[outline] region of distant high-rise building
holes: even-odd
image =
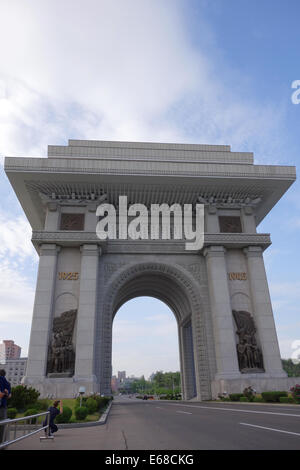
[[[118,390],[118,380],[116,376],[112,376],[111,383],[111,388],[113,393],[116,393]]]
[[[21,354],[21,347],[15,344],[13,340],[3,340],[3,342],[0,346],[0,363],[6,363],[7,360],[12,359],[19,359]]]
[[[119,382],[123,382],[126,378],[126,371],[118,371],[118,378]]]
[[[4,363],[0,363],[0,367],[1,369],[5,369],[6,373],[6,377],[9,382],[10,382],[11,386],[15,386],[20,385],[23,377],[25,375],[27,363],[27,358],[19,358],[15,359],[7,359]]]

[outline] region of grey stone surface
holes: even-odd
[[[182,387],[184,399],[207,400],[225,391],[239,391],[251,384],[259,391],[278,388],[288,389],[291,383],[282,369],[276,332],[262,253],[271,243],[269,234],[256,233],[256,226],[268,213],[295,180],[295,167],[254,165],[252,153],[232,152],[228,146],[87,141],[70,140],[68,146],[49,146],[47,158],[5,158],[5,170],[33,229],[32,240],[40,256],[27,371],[24,382],[39,389],[43,396],[74,397],[82,385],[88,392],[110,394],[112,326],[115,313],[124,302],[139,295],[154,296],[168,304],[174,313],[178,326]],[[148,207],[153,203],[204,204],[205,214],[204,248],[199,251],[185,251],[185,240],[118,240],[100,241],[96,235],[96,208],[99,203],[105,201],[117,206],[119,195],[127,195],[129,204],[142,203]],[[73,377],[46,375],[48,347],[55,318],[67,309],[78,309],[72,342],[75,353],[75,373]],[[255,338],[262,351],[265,373],[240,373],[236,348],[238,341],[232,310],[250,312],[257,329]],[[60,230],[61,214],[84,214],[84,230]],[[240,218],[242,233],[221,233],[219,216]],[[71,273],[71,278],[60,274]]]

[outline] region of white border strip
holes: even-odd
[[[297,433],[289,431],[282,430],[271,428],[255,425],[247,423],[238,423],[241,425],[253,427],[262,429],[271,431],[283,433],[292,435],[299,436],[300,438],[300,433]]]
[[[262,414],[275,415],[282,416],[295,417],[300,418],[300,413],[298,414],[285,413],[271,412],[266,411],[248,410],[243,409],[225,408],[221,407],[205,406],[188,405],[186,404],[164,403],[167,405],[172,406],[176,406],[193,408],[200,409],[215,410],[230,411],[247,413]]]

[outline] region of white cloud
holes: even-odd
[[[45,154],[47,143],[65,142],[69,138],[112,139],[123,140],[194,141],[205,143],[229,143],[238,150],[259,150],[261,155],[274,157],[273,150],[279,147],[279,139],[274,138],[278,133],[284,111],[268,103],[258,104],[252,96],[244,99],[243,78],[225,67],[224,61],[219,67],[220,52],[211,47],[206,51],[207,38],[196,49],[191,44],[183,18],[182,3],[174,0],[130,0],[126,1],[88,0],[83,4],[81,0],[44,0],[42,6],[38,0],[12,1],[1,3],[0,14],[5,20],[0,31],[1,75],[0,124],[1,146],[0,152],[18,154]],[[213,45],[213,33],[203,19],[198,31],[204,30]],[[222,82],[226,73],[226,85]]]
[[[27,221],[24,216],[17,216],[13,218],[12,215],[0,210],[0,258],[10,259],[16,263],[23,262],[26,258],[30,258],[35,261],[37,260],[38,256],[31,242],[31,230],[30,225]]]
[[[23,325],[27,333],[30,326],[33,308],[34,294],[34,286],[31,277],[32,270],[36,267],[38,256],[31,242],[31,229],[29,224],[23,216],[17,216],[13,219],[12,214],[2,211],[0,213],[0,321],[4,324],[15,324],[19,335]],[[5,339],[7,334],[2,329],[1,334]]]
[[[0,264],[0,322],[17,323],[27,324],[29,328],[32,316],[34,297],[34,289],[33,287],[26,277],[22,276],[17,269],[16,270],[11,262],[1,261]],[[4,335],[3,330],[0,336]]]

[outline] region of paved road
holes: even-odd
[[[45,449],[49,450],[88,449],[123,450],[167,450],[240,449],[246,450],[275,449],[300,449],[300,407],[280,405],[237,404],[223,403],[211,403],[147,401],[120,398],[114,402],[106,425],[95,427],[71,429],[60,429],[53,441],[40,441],[38,434],[11,446],[7,449]]]

